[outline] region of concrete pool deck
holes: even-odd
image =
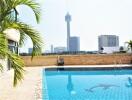
[[[30,67],[29,68],[25,68],[26,70],[25,77],[24,75],[24,80],[20,83],[19,83],[17,87],[14,88],[13,85],[13,71],[9,71],[5,73],[2,76],[1,74],[0,81],[0,100],[39,100],[39,98],[42,98],[38,96],[41,94],[36,94],[35,92],[39,92],[41,93],[41,90],[37,90],[42,87],[40,86],[39,88],[38,85],[42,85],[38,83],[41,82],[41,78],[42,74],[41,73],[42,67],[36,67],[38,68]]]
[[[7,72],[2,74],[0,77],[0,100],[43,100],[41,99],[42,97],[42,80],[41,82],[42,76],[42,69],[45,68],[58,67],[56,66],[47,66],[43,67],[25,67],[26,72],[25,74],[24,81],[23,79],[22,83],[18,84],[18,86],[14,88],[13,85],[13,70]],[[124,67],[128,66],[126,67],[131,67],[132,65],[92,65],[84,66],[78,65],[80,66],[63,66],[66,67],[119,67],[124,66]]]

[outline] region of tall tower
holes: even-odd
[[[69,51],[70,43],[70,25],[71,17],[69,13],[67,13],[65,17],[65,20],[67,24],[67,51]]]

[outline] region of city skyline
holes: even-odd
[[[132,7],[132,1],[128,0],[115,0],[95,0],[91,1],[83,0],[73,0],[69,1],[68,5],[68,9],[67,7],[66,0],[45,0],[45,2],[42,1],[44,0],[38,0],[41,2],[42,10],[42,19],[39,25],[35,24],[35,20],[31,17],[28,16],[29,13],[32,14],[31,10],[26,8],[27,12],[24,12],[25,9],[21,7],[17,8],[22,12],[19,13],[20,17],[22,14],[21,20],[30,24],[40,31],[41,34],[44,39],[44,44],[45,42],[44,49],[46,50],[50,50],[50,46],[52,43],[55,47],[58,46],[65,46],[66,48],[66,33],[65,14],[66,14],[68,10],[72,16],[71,28],[71,32],[73,36],[79,36],[80,38],[80,46],[81,44],[80,50],[84,50],[88,51],[93,50],[98,50],[98,36],[101,35],[118,35],[120,38],[120,45],[124,45],[124,42],[129,40],[132,39],[132,31],[131,29],[132,25],[132,21],[131,17],[132,17],[131,11]],[[25,45],[25,47],[21,49],[21,51],[25,51],[32,46],[30,41],[28,40]]]

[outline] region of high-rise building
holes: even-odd
[[[98,38],[98,47],[99,51],[101,51],[105,48],[109,48],[110,51],[110,47],[112,51],[112,48],[119,47],[119,37],[115,35],[100,35]]]
[[[70,25],[71,17],[69,13],[67,13],[65,17],[65,20],[67,24],[67,51],[69,51],[70,43]]]
[[[55,52],[54,51],[53,49],[54,49],[53,45],[51,45],[51,53]]]
[[[70,37],[70,44],[69,51],[80,51],[80,38],[75,36],[74,37]]]
[[[31,54],[33,50],[33,48],[28,48],[28,53]]]
[[[54,53],[61,53],[66,51],[66,47],[55,47],[54,49]]]

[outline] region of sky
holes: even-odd
[[[50,50],[50,46],[53,45],[54,47],[61,46],[65,46],[66,48],[66,39],[67,37],[65,17],[66,13],[69,12],[72,18],[71,25],[71,36],[79,36],[80,38],[80,50],[90,51],[93,50],[98,50],[98,36],[101,35],[118,35],[119,37],[120,46],[124,46],[124,42],[129,41],[132,37],[132,0],[37,0],[37,2],[39,2],[41,6],[41,23],[37,24],[33,13],[31,9],[25,6],[20,6],[17,8],[19,12],[19,16],[20,20],[27,23],[31,25],[40,32],[44,42],[44,45],[43,50]],[[25,44],[23,48],[20,49],[21,52],[28,52],[28,48],[33,46],[29,38]]]

